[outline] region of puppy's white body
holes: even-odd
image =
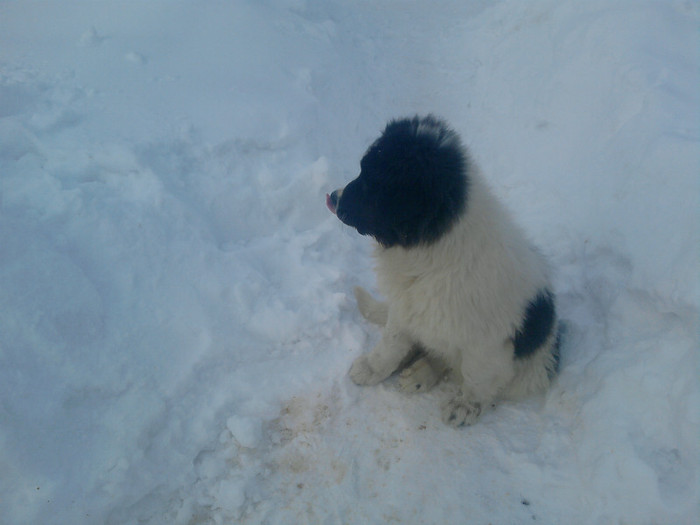
[[[513,336],[522,325],[528,303],[542,290],[549,288],[547,266],[541,255],[534,250],[486,185],[476,167],[470,165],[469,196],[465,212],[446,234],[431,244],[406,248],[399,246],[376,248],[378,288],[387,299],[386,313],[378,304],[370,305],[360,293],[360,310],[371,320],[385,325],[381,341],[372,352],[358,359],[351,370],[352,379],[361,384],[376,384],[393,372],[417,343],[429,353],[442,359],[455,374],[461,385],[461,393],[446,406],[443,415],[445,421],[457,425],[474,422],[484,406],[499,398],[517,398],[545,388],[549,384],[554,365],[555,328],[546,342],[532,355],[522,358],[514,357]]]

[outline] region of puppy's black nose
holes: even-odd
[[[334,190],[330,195],[330,202],[334,208],[337,208],[338,202],[340,195],[340,190]]]
[[[330,194],[326,194],[326,204],[328,208],[332,213],[336,214],[339,201],[341,195],[343,190],[339,189],[334,191]]]

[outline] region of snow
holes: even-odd
[[[270,0],[262,2],[4,2],[0,4],[0,471],[0,515],[4,524],[45,524],[551,523],[697,523],[700,518],[700,177],[700,7],[685,1],[568,0],[465,2]],[[431,112],[447,118],[463,137],[497,193],[553,263],[559,311],[567,326],[560,376],[546,396],[499,406],[474,426],[454,431],[439,420],[447,385],[420,396],[404,396],[391,380],[377,387],[357,388],[346,378],[351,361],[378,341],[378,331],[361,319],[352,296],[353,285],[374,286],[370,241],[343,226],[325,209],[324,194],[354,178],[361,155],[389,118]]]

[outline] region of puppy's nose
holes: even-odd
[[[343,189],[337,189],[331,193],[331,200],[336,207],[342,195],[343,191]]]
[[[338,203],[343,191],[342,188],[334,191],[329,195],[327,195],[326,202],[327,206],[331,212],[335,214],[337,209]]]

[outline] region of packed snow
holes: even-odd
[[[700,34],[700,4],[681,0],[403,1],[253,0],[237,2],[0,2],[0,522],[10,524],[518,524],[694,524],[700,521]],[[446,385],[419,396],[406,396],[392,379],[376,387],[357,388],[346,376],[353,359],[376,343],[380,334],[360,317],[352,296],[353,285],[374,286],[371,240],[344,226],[325,209],[324,194],[356,177],[362,154],[390,118],[431,112],[448,120],[462,136],[494,190],[552,263],[560,316],[567,327],[559,376],[546,396],[500,405],[473,426],[455,430],[439,420]]]

